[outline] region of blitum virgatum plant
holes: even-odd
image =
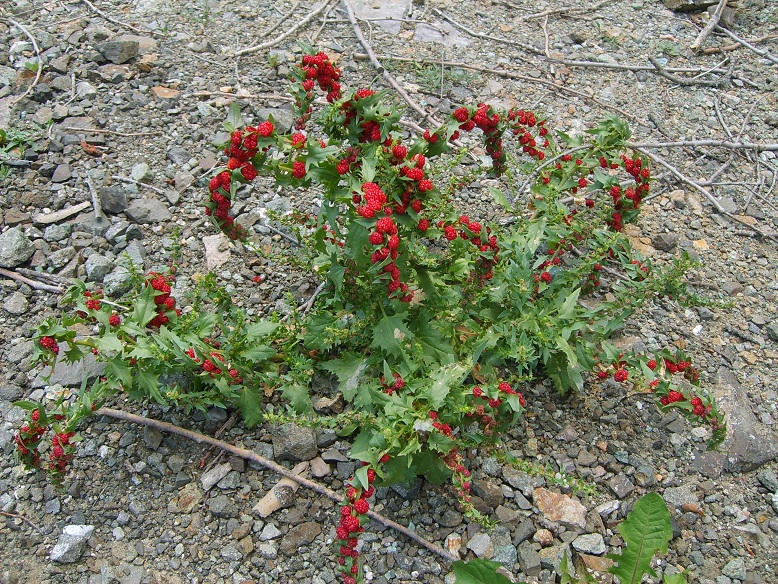
[[[457,107],[441,125],[412,138],[399,125],[401,110],[387,93],[364,89],[345,91],[339,73],[326,54],[309,52],[293,70],[296,126],[289,134],[279,133],[273,118],[245,128],[238,107],[233,105],[228,120],[227,164],[210,179],[206,212],[229,237],[249,243],[249,234],[232,218],[231,207],[247,184],[264,175],[288,191],[316,187],[317,208],[280,218],[299,236],[301,258],[325,285],[312,310],[294,309],[287,318],[251,319],[210,276],[201,278],[183,313],[171,295],[175,273],[140,276],[132,293],[115,303],[79,284],[67,297],[74,310],[44,323],[38,334],[37,359],[52,366],[58,357],[75,362],[91,351],[107,365],[103,376],[71,398],[48,404],[18,403],[30,411],[30,421],[17,434],[18,453],[31,467],[42,462],[37,446],[51,424],[60,449],[50,449],[50,470],[61,473],[63,456],[71,458],[77,423],[97,404],[118,393],[189,409],[215,406],[239,409],[249,427],[264,421],[330,426],[352,440],[351,457],[362,464],[348,484],[336,534],[344,584],[360,580],[358,542],[374,487],[424,477],[434,483],[451,480],[460,505],[471,517],[485,521],[471,504],[468,448],[497,443],[527,407],[523,389],[530,380],[550,379],[560,392],[577,392],[610,377],[626,391],[653,394],[662,409],[678,408],[694,423],[710,427],[715,444],[724,434],[722,418],[687,357],[665,349],[652,354],[623,353],[607,342],[639,306],[657,296],[682,292],[689,258],[680,258],[663,271],[636,253],[621,228],[636,219],[652,180],[646,159],[624,148],[630,132],[623,122],[611,117],[576,138],[555,130],[536,113],[525,110],[500,111],[487,104]],[[503,180],[490,190],[506,219],[489,224],[456,207],[453,195],[487,174]],[[463,163],[472,152],[456,145],[469,133],[482,138],[485,156],[468,166]],[[339,406],[329,416],[314,410],[315,399],[326,396]],[[328,104],[314,121],[315,92],[323,91]],[[94,334],[83,334],[83,325],[93,326]]]

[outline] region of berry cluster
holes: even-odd
[[[456,490],[457,497],[462,505],[467,506],[471,506],[471,498],[470,491],[471,487],[470,476],[470,472],[464,465],[462,456],[455,447],[442,459],[444,463],[452,472],[452,482]]]
[[[544,160],[545,152],[541,149],[547,149],[550,144],[547,137],[549,130],[545,126],[546,120],[538,121],[534,113],[530,111],[518,110],[509,110],[507,115],[510,126],[514,135],[518,137],[524,153],[540,161]],[[531,128],[537,128],[537,134],[533,135]]]
[[[64,419],[64,414],[54,414],[47,417],[40,408],[31,411],[29,422],[23,425],[14,437],[17,452],[22,462],[30,468],[38,468],[41,464],[41,457],[38,449],[44,435],[53,421],[58,422]],[[74,456],[74,446],[70,439],[74,437],[74,432],[65,430],[59,431],[55,430],[51,439],[51,448],[49,454],[48,469],[54,479],[58,479],[65,472],[68,463]]]
[[[299,130],[303,129],[310,118],[314,96],[313,91],[317,83],[319,88],[326,93],[326,99],[330,104],[341,98],[341,86],[339,82],[341,74],[340,69],[334,66],[325,53],[321,52],[312,55],[303,55],[302,66],[295,67],[293,74],[300,82],[300,89],[295,100],[296,108],[303,113],[295,122],[295,128]]]
[[[271,121],[263,121],[257,127],[249,126],[244,131],[238,130],[232,132],[229,144],[225,147],[225,152],[229,157],[226,170],[219,173],[209,181],[210,200],[206,203],[206,215],[214,217],[220,229],[232,239],[242,239],[246,235],[240,225],[234,223],[234,219],[230,214],[233,171],[239,171],[241,179],[247,182],[253,181],[257,176],[257,172],[252,160],[260,150],[259,140],[271,138],[276,130]],[[264,150],[269,147],[265,145]]]
[[[38,342],[41,348],[45,349],[56,355],[59,353],[59,347],[57,342],[55,338],[51,336],[41,336]]]
[[[504,402],[500,394],[508,396],[517,396],[519,404],[522,408],[526,407],[527,402],[524,396],[519,392],[513,389],[510,384],[506,382],[502,382],[497,387],[498,393],[490,395],[479,386],[474,387],[472,391],[473,398],[473,408],[464,415],[468,418],[475,419],[481,427],[482,433],[486,436],[493,436],[500,424],[501,416],[500,409]],[[487,412],[487,408],[491,408],[491,413]]]
[[[359,142],[363,143],[370,142],[379,142],[381,139],[381,128],[378,122],[374,120],[363,120],[360,115],[357,105],[358,101],[374,95],[376,93],[369,89],[358,89],[350,100],[346,101],[341,105],[341,109],[345,114],[344,126],[349,126],[355,119],[360,127]]]
[[[686,378],[689,382],[694,383],[699,380],[699,371],[687,360],[682,360],[674,361],[665,357],[664,362],[665,369],[670,373],[674,375],[679,374]]]
[[[474,269],[470,276],[470,281],[476,281],[481,287],[485,282],[493,277],[493,268],[499,261],[499,248],[496,236],[491,235],[490,228],[482,226],[479,222],[473,221],[466,215],[461,215],[455,224],[447,224],[443,221],[438,221],[438,227],[442,229],[444,238],[449,241],[454,241],[458,238],[468,241],[481,253],[475,263]]]
[[[336,536],[339,541],[339,553],[338,562],[342,570],[343,584],[356,584],[359,577],[359,553],[356,549],[358,542],[358,535],[364,531],[362,525],[364,521],[363,517],[369,510],[370,506],[368,500],[375,493],[372,484],[376,480],[377,472],[372,468],[368,468],[367,473],[368,488],[363,490],[352,477],[350,484],[346,491],[347,504],[342,506],[340,521],[336,531]],[[388,454],[384,454],[379,461],[382,465],[389,460]]]
[[[393,395],[397,391],[405,387],[406,383],[399,373],[395,372],[392,374],[393,380],[387,382],[384,376],[381,376],[381,385],[384,387],[383,392],[389,395]]]
[[[150,272],[147,277],[147,283],[156,293],[154,297],[157,313],[146,325],[151,328],[157,328],[169,322],[171,313],[179,316],[180,312],[176,307],[176,300],[170,295],[171,289],[172,276],[166,276],[156,272]]]

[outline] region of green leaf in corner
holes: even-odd
[[[669,575],[665,574],[663,580],[664,584],[687,584],[686,578],[681,574],[675,574]]]
[[[654,570],[649,566],[654,554],[660,551],[666,554],[668,547],[668,543],[672,538],[671,517],[663,500],[657,493],[648,493],[636,502],[633,509],[628,515],[625,521],[618,525],[618,529],[627,545],[621,554],[610,554],[606,556],[618,563],[608,571],[620,578],[622,584],[639,584],[646,573],[656,577]]]
[[[337,376],[339,383],[339,389],[346,401],[352,401],[358,390],[363,374],[368,367],[367,358],[363,355],[351,352],[344,352],[341,358],[328,361],[321,364],[322,368]]]
[[[510,584],[510,580],[503,575],[496,572],[502,565],[498,562],[482,559],[475,559],[466,562],[462,561],[453,562],[452,566],[456,579],[456,584]]]
[[[459,386],[471,368],[461,363],[454,363],[449,365],[442,367],[430,374],[432,383],[426,393],[431,408],[436,409],[440,407],[444,402],[448,394],[453,386]]]

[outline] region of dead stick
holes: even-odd
[[[161,189],[145,183],[133,179],[128,177],[124,177],[116,175],[111,175],[113,179],[131,183],[139,185],[152,190],[160,194],[167,196],[166,192]]]
[[[727,45],[720,47],[710,47],[702,49],[701,54],[714,54],[722,52],[733,51],[744,47],[744,45],[737,43]],[[748,40],[750,44],[778,38],[778,34],[770,34]]]
[[[475,37],[518,46],[532,53],[539,55],[544,55],[544,51],[530,44],[519,41],[497,37],[488,34],[480,33],[472,30],[448,16],[440,10],[433,8],[433,12],[456,27],[462,30],[468,34]]]
[[[667,79],[680,86],[691,86],[695,85],[717,87],[725,83],[725,79],[713,80],[691,79],[684,79],[671,74],[664,70],[657,60],[653,56],[648,57],[649,62],[653,65],[658,75]]]
[[[351,22],[352,28],[360,43],[365,50],[369,59],[375,68],[381,73],[384,78],[409,106],[426,120],[434,125],[439,126],[440,124],[432,115],[427,112],[412,99],[391,74],[379,61],[372,48],[365,38],[355,16],[352,8],[348,0],[343,0],[343,4],[346,9],[349,20]]]
[[[324,0],[319,7],[312,11],[288,30],[279,36],[264,43],[236,51],[229,54],[230,57],[235,57],[263,50],[279,44],[316,17],[332,3],[332,0]]]
[[[691,186],[706,197],[712,203],[719,213],[745,226],[761,236],[767,238],[778,241],[778,237],[770,233],[766,233],[752,225],[750,225],[735,215],[725,210],[717,199],[706,189],[701,186],[695,181],[686,176],[668,162],[661,157],[652,153],[646,149],[632,146],[637,151],[650,158],[667,169],[681,181]]]
[[[237,456],[256,463],[265,468],[294,481],[301,485],[329,498],[339,503],[344,501],[343,496],[313,480],[294,474],[288,469],[250,450],[238,447],[212,437],[165,422],[110,408],[102,407],[93,413],[147,426],[184,437],[199,443],[203,443],[215,446]],[[370,509],[366,515],[378,522],[397,531],[451,563],[460,559],[396,522]]]
[[[716,30],[724,33],[734,40],[758,55],[770,61],[775,64],[778,64],[778,58],[772,55],[766,50],[761,50],[751,44],[747,41],[739,37],[727,29],[717,25]]]
[[[705,40],[718,24],[723,11],[727,4],[727,0],[720,0],[713,13],[712,13],[708,22],[704,28],[699,34],[695,40],[690,46],[690,50],[697,51]]]
[[[238,419],[237,414],[233,414],[226,421],[214,434],[214,438],[220,438],[223,434],[234,426]],[[198,463],[198,468],[203,469],[208,459],[216,447],[214,444],[208,450],[203,456]]]
[[[41,76],[43,65],[41,58],[41,55],[39,47],[35,39],[29,31],[23,26],[14,20],[9,18],[7,20],[22,31],[30,40],[32,43],[36,54],[37,62],[36,76],[33,82],[25,91],[21,96],[11,101],[11,105],[15,105],[29,94],[37,84]]]
[[[632,148],[667,148],[707,146],[714,147],[719,147],[736,150],[750,150],[759,152],[764,151],[778,151],[778,143],[766,143],[738,142],[719,140],[691,140],[687,141],[662,142],[644,143],[637,143],[627,142],[626,145]]]
[[[0,515],[1,515],[13,518],[18,518],[22,520],[38,531],[39,533],[43,533],[43,531],[29,519],[23,515],[11,513],[3,511],[0,511]]]
[[[456,67],[495,75],[506,78],[520,80],[550,86],[559,91],[566,92],[597,104],[607,109],[610,109],[619,113],[625,117],[634,121],[646,127],[652,127],[649,123],[638,118],[634,115],[621,108],[598,99],[585,93],[554,82],[552,81],[528,76],[508,71],[487,68],[462,62],[445,61],[444,64],[449,67]],[[441,64],[436,60],[391,56],[384,55],[379,58],[401,62],[426,63]],[[369,55],[356,53],[354,59],[369,58]]]
[[[102,11],[97,8],[88,0],[80,0],[88,5],[90,9],[106,20],[120,26],[141,34],[151,34],[164,37],[168,37],[169,35],[149,29],[142,30],[110,17]]]
[[[36,281],[10,270],[4,268],[0,268],[0,275],[2,275],[25,284],[36,290],[42,290],[52,292],[61,293],[64,291],[61,287],[53,286]]]

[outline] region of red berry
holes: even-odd
[[[270,136],[274,132],[274,128],[273,124],[269,121],[264,121],[257,126],[257,131],[259,135],[266,138]]]
[[[121,323],[121,319],[119,315],[117,314],[112,314],[109,318],[109,323],[110,325],[115,327],[120,325]]]

